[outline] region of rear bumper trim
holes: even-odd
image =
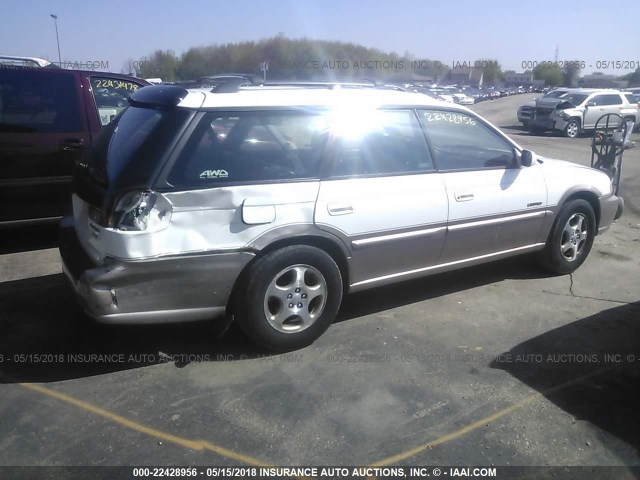
[[[132,262],[109,259],[104,265],[98,265],[89,257],[81,246],[71,219],[64,218],[60,231],[60,250],[64,273],[81,304],[89,315],[98,321],[106,323],[157,323],[199,320],[223,316],[235,282],[246,264],[254,257],[253,253],[246,251],[211,253],[174,258]]]

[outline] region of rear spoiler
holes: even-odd
[[[155,85],[141,88],[129,96],[129,105],[140,107],[171,108],[176,107],[189,93],[187,89],[182,87],[171,85]]]

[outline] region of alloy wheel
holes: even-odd
[[[326,281],[320,270],[308,265],[293,265],[279,272],[272,280],[266,290],[264,301],[264,313],[270,325],[276,330],[283,333],[297,333],[311,326],[322,313],[326,304],[328,290]]]

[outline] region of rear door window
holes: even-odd
[[[128,96],[134,92],[142,86],[135,82],[121,79],[98,76],[92,76],[90,80],[92,92],[97,108],[100,124],[103,126],[107,125],[112,121],[128,106]]]
[[[4,132],[27,133],[67,133],[79,132],[83,130],[83,126],[77,87],[76,77],[73,73],[59,72],[50,72],[15,69],[0,70],[0,131]]]
[[[608,94],[602,96],[604,101],[603,105],[619,105],[623,104],[621,96],[618,94]]]
[[[337,177],[344,176],[379,175],[384,174],[389,175],[432,171],[434,167],[422,130],[413,110],[378,110],[376,111],[365,111],[354,114],[352,119],[347,115],[343,120],[333,122],[332,129],[335,147],[335,160],[332,174]]]
[[[328,137],[327,128],[320,115],[300,112],[254,112],[222,115],[218,113],[209,113],[205,115],[169,174],[168,180],[172,185],[194,187],[238,183],[313,178],[318,176],[318,171]]]

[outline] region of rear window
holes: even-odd
[[[168,182],[175,186],[202,187],[231,183],[313,178],[318,175],[318,169],[328,137],[326,124],[320,115],[301,112],[252,112],[230,114],[210,113],[205,115],[169,175]]]
[[[631,103],[640,103],[640,93],[636,94],[630,93],[626,93],[625,96],[628,102]]]
[[[179,109],[162,110],[149,108],[129,107],[118,118],[102,129],[88,155],[88,167],[90,176],[114,189],[147,185],[159,168],[164,154],[181,127],[193,114],[187,110]]]

